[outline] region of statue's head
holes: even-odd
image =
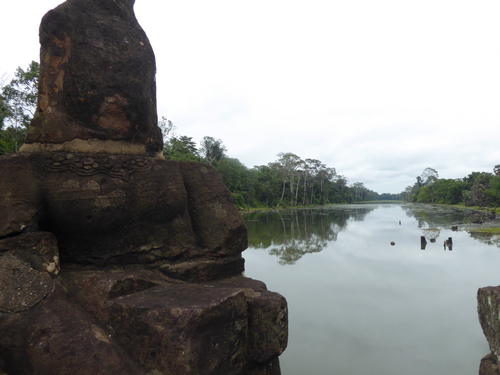
[[[68,0],[43,16],[40,28],[40,41],[41,45],[39,91],[37,110],[29,128],[22,152],[47,151],[59,151],[121,154],[160,155],[163,146],[161,132],[157,125],[155,72],[155,57],[147,36],[136,20],[133,10],[134,0]]]

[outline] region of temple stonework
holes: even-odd
[[[285,297],[267,290],[264,283],[244,277],[244,260],[240,254],[247,248],[247,233],[244,223],[218,173],[205,163],[168,161],[162,158],[162,135],[157,125],[154,53],[146,35],[135,18],[132,0],[68,0],[44,16],[40,27],[41,61],[38,106],[20,153],[0,157],[0,375],[37,374],[223,375],[227,374],[280,375],[278,357],[287,346],[287,306]]]

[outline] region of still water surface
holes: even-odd
[[[479,287],[500,284],[500,243],[496,237],[471,234],[463,224],[473,220],[462,210],[433,208],[429,206],[388,204],[384,205],[367,204],[363,205],[344,205],[276,213],[266,212],[244,215],[249,233],[249,247],[244,253],[247,276],[264,281],[270,290],[278,292],[287,298],[289,309],[289,346],[280,359],[282,375],[462,375],[478,374],[480,359],[490,351],[477,319],[476,294]],[[452,250],[444,246],[444,240],[451,237],[453,241]],[[426,236],[426,250],[421,250],[421,236]],[[459,225],[459,231],[451,231],[453,225]]]

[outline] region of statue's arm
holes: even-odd
[[[204,163],[190,162],[181,162],[180,166],[182,173],[185,187],[187,191],[189,212],[192,224],[201,246],[206,248],[216,256],[221,255],[237,255],[247,248],[247,231],[243,220],[233,201],[231,194],[214,168]]]

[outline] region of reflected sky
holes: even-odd
[[[452,231],[451,226],[456,224],[457,217],[444,212],[452,219],[428,225],[422,217],[408,214],[410,208],[397,205],[333,206],[332,211],[343,211],[331,215],[327,212],[312,213],[306,221],[308,228],[296,227],[293,233],[304,233],[295,243],[306,242],[313,237],[321,238],[321,233],[330,233],[320,251],[304,251],[289,264],[279,253],[272,250],[291,242],[290,227],[285,227],[274,240],[269,240],[271,228],[283,227],[281,218],[268,218],[261,224],[267,228],[267,241],[259,241],[259,221],[248,221],[250,243],[261,247],[250,247],[244,253],[247,276],[264,281],[269,289],[283,294],[288,299],[290,315],[290,333],[289,346],[281,358],[283,375],[324,374],[372,374],[376,375],[407,374],[452,375],[477,373],[480,359],[490,351],[478,322],[476,308],[476,294],[479,287],[500,284],[500,275],[497,270],[500,263],[500,249],[493,244],[475,239],[466,231]],[[420,237],[426,235],[431,226],[439,231],[432,231],[432,237],[438,235],[434,244],[429,239],[425,250],[421,250]],[[453,237],[453,251],[443,249],[443,240]],[[281,214],[291,218],[287,221],[304,222],[304,215]],[[322,229],[314,229],[313,223],[321,222]],[[279,222],[281,226],[274,226],[273,220]]]
[[[245,215],[248,231],[252,234],[249,238],[249,245],[253,248],[267,249],[269,254],[277,256],[281,265],[293,264],[305,254],[319,252],[328,246],[328,243],[337,240],[338,233],[346,227],[349,220],[358,221],[363,221],[365,216],[375,208],[358,205],[351,205],[341,210],[324,208],[293,210],[274,212],[264,212]]]

